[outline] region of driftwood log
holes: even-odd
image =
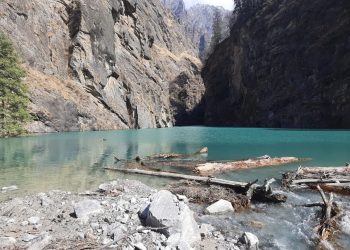
[[[140,169],[130,169],[108,168],[104,168],[107,170],[116,171],[126,173],[147,175],[185,180],[194,181],[207,185],[212,184],[232,189],[239,194],[243,194],[247,196],[249,200],[252,200],[264,202],[272,202],[277,203],[286,201],[286,196],[278,194],[274,194],[270,185],[274,182],[274,179],[264,181],[266,182],[261,186],[255,183],[258,181],[251,183],[233,181],[216,178],[210,177],[197,176],[165,172],[159,172],[151,171]]]
[[[299,168],[298,170],[290,172],[283,174],[283,185],[288,188],[309,188],[316,189],[319,185],[325,192],[331,192],[346,195],[350,195],[350,167],[348,166],[346,167],[328,167],[330,168],[322,167],[317,167],[309,168],[311,167]]]
[[[197,165],[194,170],[194,173],[204,176],[205,175],[230,171],[249,169],[256,168],[271,166],[276,166],[294,163],[304,160],[299,158],[294,157],[290,157],[270,158],[271,157],[263,158],[258,158],[239,161],[225,162],[209,162],[202,164]]]
[[[198,153],[187,155],[176,154],[172,153],[173,154],[162,154],[149,156],[142,158],[137,157],[135,160],[119,161],[115,162],[124,168],[133,169],[140,169],[157,171],[161,171],[167,168],[180,169],[184,169],[202,176],[208,176],[212,174],[240,170],[272,166],[276,166],[288,164],[303,161],[304,159],[293,157],[283,157],[277,158],[265,157],[261,157],[244,160],[230,161],[209,161],[202,158],[203,153]]]

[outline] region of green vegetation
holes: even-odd
[[[25,71],[21,67],[13,46],[11,42],[4,34],[0,33],[0,137],[4,137],[17,136],[25,133],[24,124],[30,120],[30,115],[28,111],[28,106],[29,100],[27,96],[27,89],[21,80],[25,75]]]

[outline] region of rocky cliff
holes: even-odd
[[[215,125],[314,128],[350,128],[350,2],[346,0],[334,1],[325,0],[311,1],[298,0],[294,1],[285,0],[259,1],[249,1],[239,10],[237,19],[232,29],[230,37],[223,42],[210,57],[202,74],[205,80],[207,105],[205,118],[206,124]]]
[[[186,18],[187,13],[184,1],[182,0],[162,0],[163,5],[172,12],[177,19],[178,20],[180,21]]]
[[[208,52],[210,45],[211,40],[213,33],[213,23],[215,11],[219,11],[220,15],[222,18],[221,22],[222,32],[222,37],[225,38],[229,35],[229,23],[231,12],[223,8],[210,5],[202,4],[197,4],[188,9],[186,18],[184,21],[186,31],[194,45],[198,48],[198,53],[200,58],[204,59]]]
[[[199,72],[201,64],[190,41],[185,37],[183,29],[158,0],[137,1],[133,0],[54,0],[50,1],[42,0],[23,1],[19,0],[5,0],[0,2],[0,28],[11,38],[24,62],[28,75],[25,80],[30,89],[31,109],[36,121],[29,126],[31,132],[75,131],[86,130],[167,127],[176,124],[175,117],[180,119],[193,109],[201,99],[204,89]],[[179,92],[184,92],[183,98],[177,100]],[[172,106],[174,99],[178,102],[176,107]],[[189,93],[188,88],[196,89]]]
[[[211,39],[213,32],[213,25],[214,15],[215,11],[219,11],[222,18],[222,36],[227,37],[229,33],[229,23],[231,12],[223,8],[205,4],[196,4],[187,9],[183,0],[162,0],[164,6],[170,10],[176,18],[184,27],[186,31],[186,34],[193,44],[197,50],[200,58],[203,59],[206,55],[210,45]]]

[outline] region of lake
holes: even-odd
[[[300,163],[304,166],[343,166],[350,161],[350,131],[264,129],[234,128],[178,127],[178,128],[96,132],[63,133],[17,138],[0,139],[0,187],[14,185],[20,187],[16,192],[0,193],[0,200],[16,196],[58,189],[62,190],[75,191],[95,190],[101,183],[119,178],[127,178],[140,180],[151,186],[159,187],[169,182],[169,180],[155,177],[128,175],[104,170],[103,167],[113,166],[115,156],[121,159],[132,159],[138,156],[146,156],[158,153],[166,153],[173,152],[187,154],[195,152],[206,145],[209,149],[208,160],[234,160],[260,156],[267,154],[271,156],[293,156],[313,159]],[[313,239],[315,235],[314,227],[318,224],[317,208],[305,208],[299,205],[320,201],[320,196],[315,192],[284,192],[288,197],[287,203],[274,205],[258,204],[254,205],[252,210],[227,216],[224,220],[205,216],[198,219],[204,222],[210,221],[220,229],[233,232],[239,234],[243,231],[251,231],[261,239],[262,249],[292,249],[309,249],[313,247]],[[239,181],[250,181],[258,178],[261,182],[266,178],[274,177],[280,180],[282,172],[297,168],[300,164],[266,168],[221,174],[220,177]],[[338,241],[340,245],[346,246],[350,244],[349,236],[340,234]],[[349,198],[336,196],[336,200],[349,204]],[[264,225],[263,230],[250,225],[253,221]]]
[[[0,139],[0,187],[13,185],[17,185],[19,189],[16,193],[23,194],[58,189],[74,191],[83,191],[89,189],[95,189],[100,183],[118,178],[140,179],[150,185],[158,186],[163,184],[167,181],[153,177],[133,176],[105,171],[103,167],[114,165],[114,156],[123,159],[132,159],[138,156],[145,156],[160,153],[166,153],[173,152],[187,154],[192,153],[205,146],[209,148],[208,160],[231,160],[255,157],[267,154],[271,156],[291,156],[312,158],[312,161],[302,162],[302,166],[341,166],[350,161],[350,131],[262,129],[248,128],[218,128],[196,127],[177,127],[175,128],[115,131],[61,133],[27,137]],[[299,164],[251,170],[224,174],[219,176],[227,179],[250,181],[256,179],[263,180],[269,177],[280,178],[283,171],[297,168]]]

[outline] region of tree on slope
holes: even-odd
[[[30,120],[30,115],[27,109],[29,100],[27,96],[27,89],[21,80],[25,74],[19,63],[18,58],[11,42],[4,34],[0,33],[0,137],[18,136],[19,135],[25,133],[24,124]]]
[[[213,34],[211,39],[210,48],[210,54],[214,49],[221,41],[222,39],[222,17],[221,13],[219,9],[216,9],[214,13],[213,22]]]

